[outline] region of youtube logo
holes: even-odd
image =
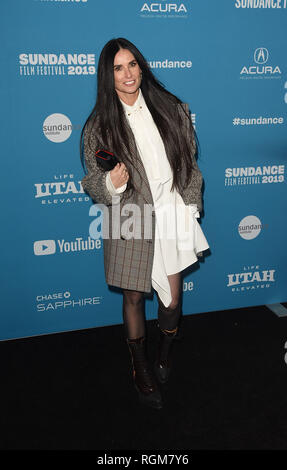
[[[34,242],[34,254],[37,255],[47,255],[54,254],[56,251],[56,245],[55,240],[42,240]]]

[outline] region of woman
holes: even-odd
[[[197,149],[195,135],[187,107],[175,96],[169,92],[157,81],[140,51],[127,39],[120,38],[109,41],[103,48],[98,63],[98,83],[96,104],[85,124],[81,138],[83,144],[82,162],[88,172],[82,181],[82,186],[95,202],[105,205],[104,218],[107,236],[103,239],[105,276],[107,284],[121,288],[123,295],[123,317],[128,345],[132,359],[134,383],[142,403],[158,409],[162,407],[161,392],[146,359],[144,293],[151,292],[152,287],[156,290],[158,301],[158,322],[160,334],[157,358],[154,365],[155,375],[160,383],[166,383],[170,372],[170,353],[172,343],[177,333],[181,309],[181,296],[182,292],[181,271],[198,260],[196,255],[202,255],[202,251],[208,248],[208,244],[196,219],[202,207],[201,196],[202,177],[195,159]],[[100,149],[114,153],[120,161],[111,171],[105,171],[96,163],[95,152]],[[117,220],[114,213],[120,214]]]

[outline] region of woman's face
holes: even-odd
[[[136,100],[138,95],[138,91],[141,83],[141,70],[133,54],[129,50],[125,49],[120,49],[115,56],[114,61],[114,77],[115,89],[119,97],[125,102],[131,106]]]

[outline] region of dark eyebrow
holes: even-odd
[[[134,59],[130,61],[129,64],[129,65],[133,63],[133,62],[137,62],[136,59]],[[114,68],[122,66],[122,64],[117,64],[113,66]]]

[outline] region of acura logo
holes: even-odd
[[[267,62],[268,60],[269,54],[267,49],[260,47],[262,48],[257,48],[254,53],[254,61],[258,64],[263,64]]]

